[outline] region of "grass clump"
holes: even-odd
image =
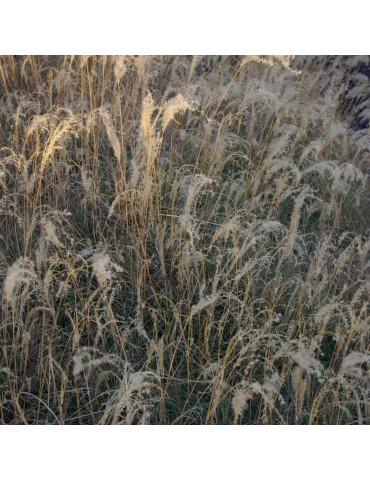
[[[0,285],[1,307],[0,352],[0,423],[11,424],[362,424],[370,422],[369,289],[369,134],[364,105],[369,93],[364,73],[368,57],[152,57],[4,56],[0,58]]]

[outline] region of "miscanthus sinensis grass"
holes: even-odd
[[[63,57],[0,57],[2,76],[0,80],[0,424],[365,424],[370,422],[369,281],[369,86],[369,57],[222,57],[67,56]]]

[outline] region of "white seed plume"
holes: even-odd
[[[297,352],[291,354],[291,359],[297,363],[299,367],[306,371],[307,373],[316,375],[318,379],[321,379],[323,374],[324,368],[320,361],[310,356],[307,352],[303,351]]]
[[[367,365],[368,370],[370,367],[370,355],[359,352],[354,351],[347,355],[343,361],[341,368],[343,373],[351,377],[360,378],[367,372],[362,368],[362,366]]]
[[[57,248],[59,248],[63,247],[62,243],[59,240],[56,233],[56,229],[54,224],[50,221],[46,221],[44,224],[46,235],[45,239],[50,242],[54,244]]]
[[[179,93],[177,96],[171,99],[164,105],[163,120],[163,125],[162,127],[164,133],[168,125],[172,120],[176,114],[188,110],[193,110],[192,105]]]
[[[103,286],[112,279],[114,275],[114,271],[117,272],[123,272],[123,268],[113,262],[108,254],[104,253],[96,253],[91,257],[93,270],[101,287]]]
[[[90,196],[93,184],[93,180],[91,176],[89,176],[89,175],[85,169],[81,169],[81,174],[82,184],[84,191],[87,196]]]
[[[192,306],[191,311],[191,317],[192,317],[201,311],[214,304],[217,300],[219,296],[218,294],[214,294],[216,295],[211,295],[201,299],[198,303],[198,304]]]
[[[12,302],[17,287],[23,284],[28,286],[32,280],[36,278],[33,267],[32,263],[26,258],[19,258],[13,265],[9,267],[7,273],[4,283],[4,287],[3,291],[4,295],[6,301]]]
[[[112,120],[111,116],[107,109],[103,108],[101,110],[101,116],[109,139],[113,149],[115,155],[118,161],[121,159],[121,146],[114,126]]]

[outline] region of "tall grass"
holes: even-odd
[[[369,281],[369,129],[353,119],[367,120],[369,91],[368,77],[360,73],[369,57],[100,57],[0,57],[0,286],[1,308],[0,355],[0,423],[21,424],[365,424],[370,422]]]

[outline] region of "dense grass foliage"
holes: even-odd
[[[1,309],[0,352],[0,423],[23,424],[362,424],[370,422],[369,289],[369,217],[368,176],[370,164],[369,94],[369,57],[19,57],[0,57],[0,287]]]

